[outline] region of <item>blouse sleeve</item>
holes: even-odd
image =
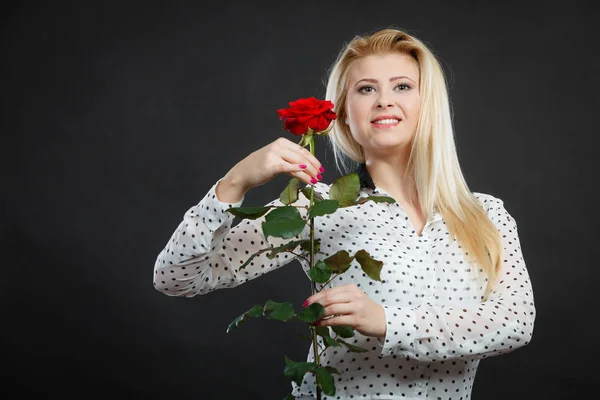
[[[534,302],[531,283],[523,258],[515,220],[504,207],[502,200],[489,195],[488,214],[500,233],[503,251],[503,262],[496,285],[486,301],[480,303],[467,305],[440,305],[425,303],[415,307],[396,307],[384,306],[387,324],[386,337],[377,341],[382,346],[380,357],[394,354],[424,361],[435,361],[453,358],[484,358],[509,352],[528,344],[532,337],[535,314]]]
[[[258,250],[268,247],[276,247],[293,240],[308,239],[307,227],[296,237],[285,239],[271,236],[266,240],[261,226],[266,216],[255,219],[244,219],[234,227],[230,227],[235,217],[226,210],[232,207],[240,207],[245,198],[236,203],[221,202],[216,195],[216,188],[222,177],[211,188],[199,203],[188,210],[155,261],[153,281],[155,289],[169,296],[190,297],[206,294],[217,289],[232,288],[281,267],[296,258],[288,252],[280,252],[272,259],[267,258],[268,251],[262,252],[241,270],[240,267]],[[307,198],[301,195],[299,200],[293,206],[307,205]],[[278,198],[267,204],[267,206],[284,206]],[[300,215],[306,220],[305,209],[299,208]]]

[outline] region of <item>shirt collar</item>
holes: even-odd
[[[360,181],[360,184],[361,188],[369,188],[374,190],[375,186],[373,182],[371,177],[366,168],[366,164],[364,163],[360,163],[355,172],[357,173]]]

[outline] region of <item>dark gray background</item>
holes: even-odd
[[[427,43],[442,60],[449,77],[459,158],[470,189],[499,196],[518,223],[521,244],[533,283],[538,314],[532,343],[514,353],[482,361],[474,388],[473,399],[572,399],[593,388],[596,306],[598,276],[597,177],[598,91],[599,87],[598,10],[595,1],[491,3],[482,7],[475,2],[372,1],[260,3],[246,6],[243,2],[88,2],[26,2],[4,5],[1,28],[2,76],[2,278],[3,392],[17,399],[33,393],[50,399],[73,394],[89,399],[117,395],[148,399],[281,399],[291,387],[283,375],[284,355],[302,361],[309,347],[297,334],[307,332],[306,325],[256,320],[227,335],[226,326],[243,311],[268,299],[293,301],[298,307],[310,293],[310,284],[296,262],[239,287],[191,299],[168,297],[152,289],[153,263],[188,208],[199,202],[211,185],[244,156],[281,136],[297,140],[283,129],[275,111],[298,97],[323,96],[326,71],[345,42],[355,34],[386,27],[404,28]],[[247,194],[244,205],[261,205],[277,196],[288,178],[282,176]],[[339,175],[324,141],[317,141],[317,156],[326,168],[323,180],[331,182]]]

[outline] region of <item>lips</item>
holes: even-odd
[[[372,120],[371,123],[378,124],[393,123],[397,123],[403,120],[399,117],[394,115],[382,115],[384,116],[379,116]],[[392,123],[391,120],[396,120]]]

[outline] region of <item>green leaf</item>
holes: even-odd
[[[329,328],[326,326],[318,326],[314,328],[316,328],[316,334],[323,338],[326,347],[333,346],[333,347],[337,347],[342,346],[334,340],[330,335]]]
[[[316,326],[315,328],[316,334],[324,338],[326,337],[330,337],[330,335],[329,328],[326,326]]]
[[[264,315],[263,306],[261,305],[254,305],[251,309],[245,312],[239,316],[233,321],[229,325],[226,332],[228,333],[234,328],[236,328],[248,319],[248,317],[252,317],[256,318],[260,317]]]
[[[310,218],[334,213],[338,208],[338,200],[323,200],[315,204],[309,210],[307,218]]]
[[[287,395],[283,400],[295,400],[294,396],[291,393]]]
[[[392,204],[397,202],[394,198],[387,196],[369,196],[367,197],[361,197],[361,198],[357,200],[356,204],[362,204],[370,200],[378,203],[381,202],[385,202],[390,203]]]
[[[335,396],[336,390],[333,376],[330,373],[327,369],[319,366],[315,370],[316,377],[316,381],[317,385],[322,388],[323,393],[329,396]]]
[[[266,213],[271,207],[232,207],[225,210],[237,217],[248,219],[256,219],[260,217]]]
[[[313,203],[315,204],[323,200],[322,196],[317,192],[315,190],[313,193]],[[311,188],[305,187],[301,189],[301,191],[307,199],[311,200],[310,199]]]
[[[340,339],[336,339],[338,342],[345,346],[352,352],[360,353],[364,352],[368,352],[368,350],[351,344],[344,341]]]
[[[380,273],[384,262],[373,259],[367,251],[363,250],[360,250],[355,253],[355,257],[357,261],[361,266],[363,271],[372,279],[381,282]]]
[[[293,177],[289,182],[285,189],[281,193],[279,198],[282,203],[288,205],[293,203],[298,200],[299,185],[299,179]]]
[[[324,260],[324,261],[333,273],[339,274],[345,272],[350,266],[355,257],[350,257],[349,253],[345,250],[341,250]]]
[[[328,267],[326,263],[320,260],[316,264],[316,265],[308,270],[308,274],[312,281],[320,283],[324,283],[328,281],[331,276],[331,271],[329,267]]]
[[[288,301],[283,303],[279,303],[269,300],[265,305],[265,311],[272,310],[270,314],[266,315],[266,318],[276,320],[283,321],[287,321],[291,320],[294,316],[294,311],[292,303]]]
[[[308,335],[303,334],[299,334],[300,337],[305,340],[312,343],[312,338],[307,336]]]
[[[297,314],[296,317],[300,320],[309,323],[316,321],[322,318],[324,314],[324,307],[320,303],[316,302],[306,307],[303,311]]]
[[[325,366],[327,367],[323,367],[327,370],[332,374],[336,374],[341,375],[339,371],[335,368],[331,366]]]
[[[301,243],[301,249],[310,254],[310,239],[303,241],[303,243]],[[320,239],[315,238],[314,241],[314,250],[315,254],[319,252],[320,248]]]
[[[313,362],[296,362],[287,357],[287,355],[284,355],[285,359],[285,363],[284,376],[295,382],[299,385],[301,385],[305,374],[313,371],[319,366]]]
[[[334,339],[330,337],[324,337],[324,343],[325,343],[327,347],[340,347],[341,345]]]
[[[275,258],[276,255],[281,252],[290,251],[294,250],[296,247],[304,242],[310,240],[299,240],[295,241],[291,241],[277,247],[273,247],[267,250],[271,250],[267,255],[268,258],[271,259]]]
[[[241,270],[245,268],[252,260],[254,258],[258,255],[264,251],[265,250],[261,250],[254,254],[249,257],[244,263],[244,264],[239,267],[239,270]]]
[[[272,236],[283,238],[289,238],[294,237],[300,234],[306,225],[306,221],[301,216],[298,210],[292,206],[285,206],[274,210],[267,215],[264,222],[262,224],[263,231],[265,238]]]
[[[268,258],[271,259],[275,258],[277,254],[281,252],[294,250],[297,246],[305,244],[311,240],[306,239],[304,240],[291,241],[277,247],[270,247],[262,249],[251,255],[239,268],[241,270],[245,268],[251,262],[253,258],[266,251],[270,251],[267,255]]]
[[[332,330],[338,335],[343,338],[349,338],[354,336],[354,330],[352,327],[344,325],[340,325],[336,326],[331,326]]]
[[[338,200],[339,202],[339,207],[345,207],[354,205],[360,193],[360,181],[357,173],[353,173],[339,177],[334,183],[333,183],[329,191],[329,199]]]

